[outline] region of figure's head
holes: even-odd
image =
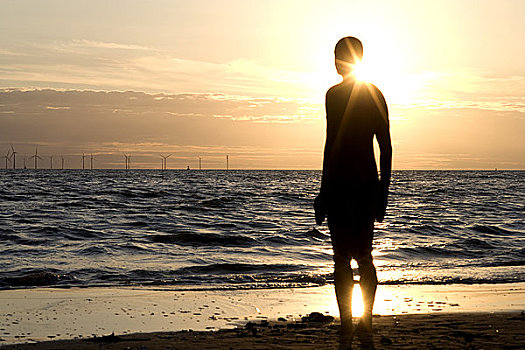
[[[337,42],[335,49],[335,62],[337,71],[341,76],[346,76],[352,73],[353,67],[356,64],[362,59],[363,53],[363,48],[362,44],[360,40],[354,37],[344,37]]]

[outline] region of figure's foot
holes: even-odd
[[[368,317],[363,317],[358,324],[355,329],[355,333],[360,343],[360,348],[370,350],[375,349],[374,344],[373,334],[372,321],[372,316]]]
[[[349,350],[352,348],[353,334],[352,328],[350,324],[350,328],[346,327],[345,328],[341,328],[339,342],[339,350]]]
[[[340,338],[339,345],[339,350],[350,350],[352,349],[352,345],[353,337],[351,336],[347,338]]]
[[[340,336],[339,341],[339,350],[347,350],[351,349],[353,338],[354,333],[353,330],[352,318],[350,317],[341,320],[341,325],[339,333]]]
[[[373,332],[372,323],[372,317],[363,317],[359,322],[355,330],[356,333],[366,334],[370,334]]]
[[[348,336],[353,334],[353,327],[352,316],[348,316],[348,317],[341,318],[340,335],[343,336]]]

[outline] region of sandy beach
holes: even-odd
[[[336,316],[337,309],[332,285],[323,287],[249,290],[165,290],[146,288],[75,288],[63,289],[41,288],[0,291],[0,336],[2,346],[6,348],[72,349],[87,348],[135,349],[180,348],[198,349],[305,348],[338,348],[338,319],[328,322],[306,322],[301,318],[313,312]],[[519,349],[525,345],[524,329],[525,289],[523,283],[493,285],[446,285],[380,286],[378,290],[373,344],[379,348],[500,348]],[[359,289],[355,288],[355,316],[359,311]],[[353,346],[363,347],[360,339],[356,338]]]
[[[269,322],[262,321],[258,323],[249,323],[243,327],[227,330],[197,332],[193,331],[142,333],[120,336],[112,335],[81,340],[53,341],[30,344],[5,346],[5,349],[189,349],[339,349],[338,332],[338,323],[300,322]],[[396,316],[380,316],[375,318],[375,331],[371,337],[354,337],[352,348],[383,349],[522,349],[525,344],[525,335],[523,331],[525,323],[525,314],[513,312],[505,313],[492,313],[419,314]]]

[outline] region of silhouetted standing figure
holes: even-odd
[[[361,42],[353,37],[345,37],[338,42],[335,49],[335,62],[337,71],[343,77],[343,81],[329,89],[326,96],[327,134],[325,143],[321,190],[315,201],[316,223],[321,224],[327,216],[333,247],[335,267],[334,275],[336,295],[341,319],[341,336],[352,335],[352,315],[351,300],[354,280],[350,264],[352,259],[356,260],[359,266],[360,284],[363,296],[364,314],[356,330],[370,332],[372,328],[372,312],[377,284],[377,277],[371,254],[374,224],[374,220],[382,221],[384,217],[391,173],[391,161],[392,155],[387,106],[383,95],[374,85],[356,80],[353,74],[353,66],[361,60],[363,51]],[[374,154],[373,141],[375,135],[380,148],[380,161],[381,179],[379,179]]]

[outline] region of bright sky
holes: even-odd
[[[227,153],[232,168],[279,168],[320,169],[325,133],[324,94],[329,87],[339,81],[333,63],[333,47],[341,36],[354,35],[364,43],[363,71],[384,93],[390,110],[395,169],[525,169],[525,0],[481,1],[248,1],[138,1],[54,1],[0,1],[0,155],[4,155],[12,143],[18,153],[17,167],[37,149],[45,157],[66,158],[66,167],[81,167],[81,153],[94,154],[96,167],[124,167],[123,153],[132,154],[133,167],[161,168],[160,154],[173,154],[167,163],[170,168],[196,167],[201,156],[204,168],[224,168]],[[41,161],[41,167],[50,167],[50,158]]]

